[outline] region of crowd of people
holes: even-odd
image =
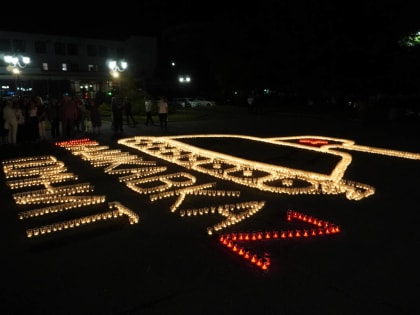
[[[0,99],[0,119],[1,143],[15,145],[47,140],[58,141],[76,138],[82,135],[95,136],[101,134],[102,120],[99,106],[105,101],[99,97],[87,99],[74,95],[65,94],[60,97],[50,97],[47,102],[40,96],[22,96],[4,99]],[[133,114],[131,101],[128,97],[118,93],[111,98],[112,126],[114,134],[123,134],[124,115],[128,126],[134,126],[138,124]],[[163,96],[156,102],[156,112],[158,120],[157,125],[153,118],[153,102],[151,98],[145,98],[145,125],[160,126],[161,129],[167,129],[168,123],[168,100]]]
[[[47,139],[60,140],[71,139],[77,137],[80,133],[84,133],[92,135],[99,135],[101,131],[102,120],[99,110],[99,103],[94,99],[85,100],[78,96],[73,96],[66,94],[59,98],[55,97],[49,98],[47,103],[41,96],[22,96],[4,99],[0,99],[0,107],[2,144],[9,144],[14,145],[40,141],[46,141]]]

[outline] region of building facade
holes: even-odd
[[[91,97],[98,91],[106,92],[119,87],[130,81],[130,86],[145,88],[148,81],[154,80],[157,62],[157,39],[153,37],[133,36],[123,40],[107,40],[91,38],[0,31],[0,88],[2,96],[20,94],[34,94],[44,96],[72,93]],[[112,69],[108,66],[114,61]],[[29,57],[30,62],[26,63]]]

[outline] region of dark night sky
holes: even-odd
[[[257,82],[281,82],[289,78],[296,81],[303,78],[309,82],[318,82],[320,77],[329,77],[333,68],[336,77],[341,75],[352,78],[383,75],[384,64],[391,69],[392,47],[402,35],[420,30],[419,20],[416,0],[261,0],[250,3],[234,1],[158,0],[144,0],[127,2],[121,1],[100,5],[89,2],[61,3],[52,8],[47,9],[50,4],[44,6],[37,1],[34,8],[26,7],[26,13],[20,15],[4,13],[0,19],[0,30],[42,33],[57,35],[82,36],[109,39],[123,39],[130,35],[160,36],[163,30],[179,29],[163,49],[162,59],[175,57],[179,63],[183,62],[193,70],[201,73],[203,77],[216,77],[218,72],[223,72],[226,80],[230,80],[236,85],[253,85]],[[253,78],[255,82],[238,82],[242,78]]]
[[[87,2],[71,3],[72,7],[65,3],[62,8],[58,6],[49,10],[40,10],[41,4],[31,10],[30,6],[27,11],[35,14],[24,16],[17,14],[2,14],[0,21],[0,30],[13,31],[48,33],[62,35],[85,35],[89,37],[118,38],[130,35],[156,35],[165,27],[191,20],[209,20],[214,12],[224,9],[214,4],[210,5],[205,3],[188,0],[173,1],[169,0],[153,0],[127,1],[123,0],[112,3],[105,3],[99,7],[97,3],[93,4]]]
[[[9,31],[46,32],[55,34],[100,37],[118,38],[132,34],[137,35],[158,35],[161,29],[190,21],[198,21],[212,23],[217,23],[215,17],[224,17],[234,22],[240,22],[257,17],[258,23],[267,25],[276,20],[282,20],[286,23],[297,23],[310,22],[307,18],[317,20],[321,25],[327,19],[340,21],[356,31],[361,27],[368,29],[379,20],[400,27],[414,27],[418,20],[416,7],[411,0],[345,0],[341,1],[325,0],[285,0],[281,1],[269,0],[261,0],[248,4],[232,1],[205,1],[181,0],[177,1],[165,0],[142,0],[134,2],[127,2],[123,0],[112,4],[104,4],[102,8],[95,4],[80,2],[73,7],[68,4],[59,5],[55,8],[45,9],[38,1],[35,8],[28,7],[27,11],[32,15],[3,13],[0,19],[0,29]]]

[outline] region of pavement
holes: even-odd
[[[119,202],[139,218],[138,222],[130,225],[126,216],[80,227],[29,238],[26,231],[36,228],[108,211],[106,203],[19,220],[20,214],[50,206],[44,203],[25,205],[15,204],[14,194],[35,191],[44,187],[35,186],[11,190],[4,171],[0,173],[3,210],[0,215],[2,264],[3,273],[0,285],[0,305],[2,314],[82,315],[175,314],[382,314],[419,315],[418,298],[420,284],[417,252],[419,241],[418,180],[420,176],[420,160],[393,153],[419,153],[420,124],[418,120],[381,121],[363,122],[345,117],[325,114],[277,112],[255,115],[230,113],[215,119],[172,123],[170,116],[167,131],[140,123],[134,127],[124,126],[124,134],[114,135],[109,123],[104,123],[101,134],[93,139],[102,145],[140,156],[146,161],[155,160],[158,166],[168,167],[164,174],[186,172],[197,178],[197,185],[216,181],[216,189],[223,191],[241,191],[240,198],[189,195],[177,211],[170,211],[178,197],[172,195],[152,202],[148,193],[140,194],[130,189],[114,175],[107,174],[102,166],[96,166],[51,141],[15,146],[1,145],[0,152],[2,162],[28,157],[53,156],[78,177],[75,183],[91,183],[95,191],[81,194],[105,196],[107,202]],[[374,193],[360,200],[351,200],[343,193],[311,195],[307,194],[277,194],[222,180],[148,155],[118,143],[118,139],[134,137],[164,137],[195,134],[214,135],[218,134],[249,135],[261,138],[304,136],[306,140],[318,137],[353,140],[359,150],[337,149],[351,154],[352,160],[342,179],[374,187]],[[263,259],[266,253],[270,262],[268,270],[264,270],[223,244],[221,237],[270,231],[311,231],[306,221],[286,221],[289,209],[340,227],[339,231],[314,237],[295,237],[236,243]],[[212,149],[225,154],[251,157],[268,163],[314,169],[325,167],[328,158],[297,153],[293,149],[274,153],[271,146],[244,144],[240,141],[221,141],[205,142]],[[207,234],[207,228],[223,221],[224,215],[180,216],[181,210],[203,209],[218,205],[228,205],[265,200],[265,206],[253,216],[212,235]],[[368,152],[366,148],[389,149],[389,156]]]

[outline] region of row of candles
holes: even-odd
[[[52,233],[76,228],[89,224],[93,224],[103,220],[116,219],[122,216],[127,216],[130,225],[135,224],[139,222],[139,218],[138,214],[132,211],[118,202],[109,202],[108,205],[111,210],[104,212],[92,215],[81,217],[75,219],[53,223],[53,224],[46,225],[25,230],[28,238],[39,236]]]
[[[37,177],[28,178],[21,180],[8,180],[6,183],[9,188],[13,190],[18,189],[43,185],[60,183],[68,181],[78,181],[78,176],[72,173],[59,173],[53,174],[49,173],[45,173]]]
[[[252,216],[261,210],[265,206],[266,202],[264,201],[250,201],[246,202],[238,203],[239,208],[235,206],[230,210],[225,208],[220,214],[226,217],[226,219],[212,226],[207,228],[207,235],[213,235],[213,234],[237,224],[244,220],[245,220]],[[239,212],[238,209],[240,209],[243,210]]]
[[[196,185],[193,187],[189,187],[185,189],[179,189],[175,191],[169,191],[150,195],[150,200],[153,201],[181,194],[185,194],[198,196],[221,197],[238,197],[241,195],[241,191],[223,190],[203,189],[201,185],[198,189]]]
[[[104,212],[99,214],[92,215],[66,221],[59,222],[52,224],[34,228],[25,230],[27,237],[31,237],[43,235],[65,230],[70,229],[76,228],[86,224],[91,224],[101,220],[105,220],[113,218],[117,218],[123,214],[117,210],[113,211]]]
[[[16,204],[23,204],[21,205],[30,204],[51,203],[64,202],[68,202],[74,200],[74,195],[79,194],[93,192],[95,188],[89,183],[79,183],[72,185],[63,186],[55,187],[50,186],[49,183],[43,182],[44,186],[46,186],[46,189],[36,190],[18,193],[12,194]]]
[[[314,225],[316,228],[306,229],[298,229],[276,230],[264,231],[242,232],[236,232],[220,234],[218,238],[219,242],[243,258],[265,271],[268,271],[270,264],[270,259],[267,259],[267,252],[262,257],[255,253],[238,244],[238,242],[259,241],[266,240],[296,239],[327,235],[336,234],[341,232],[340,227],[327,221],[321,220],[296,211],[288,210],[286,216],[287,221],[298,220]]]
[[[71,210],[77,208],[94,205],[97,205],[105,202],[107,196],[103,195],[97,196],[87,195],[89,196],[73,196],[71,201],[65,201],[63,204],[63,200],[58,200],[56,204],[49,206],[37,209],[30,210],[19,212],[18,215],[19,219],[27,219],[55,213],[59,213],[65,211]]]

